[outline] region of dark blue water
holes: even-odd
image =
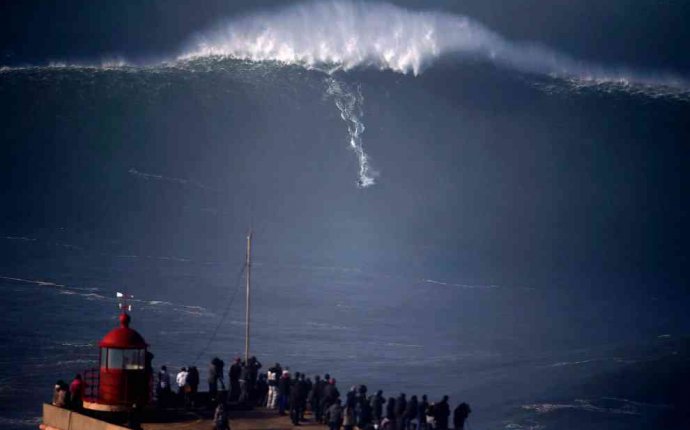
[[[329,90],[329,77],[320,71],[253,62],[202,60],[170,66],[113,69],[75,67],[7,69],[0,72],[0,120],[2,125],[0,258],[1,318],[0,424],[11,429],[33,428],[55,382],[91,366],[97,356],[97,342],[116,322],[116,290],[135,294],[133,325],[151,345],[155,366],[199,365],[203,370],[214,355],[229,361],[243,350],[244,319],[240,272],[247,226],[255,230],[252,351],[266,364],[276,361],[309,374],[331,372],[344,388],[361,382],[390,396],[402,392],[472,404],[471,429],[604,429],[685,428],[683,408],[688,377],[688,329],[684,242],[687,235],[688,102],[684,99],[614,84],[579,86],[570,82],[505,71],[487,64],[445,64],[418,77],[362,70],[333,75],[348,89],[362,94],[363,145],[380,174],[374,187],[357,188],[358,159],[348,148],[348,128]]]

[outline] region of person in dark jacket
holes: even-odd
[[[129,409],[127,413],[127,418],[126,427],[132,430],[142,430],[141,423],[141,415],[142,413],[140,405],[134,403]]]
[[[394,397],[390,397],[387,402],[386,405],[386,418],[393,421],[395,420],[396,400]]]
[[[230,367],[228,376],[229,376],[230,389],[229,400],[232,401],[237,401],[240,395],[240,383],[239,381],[242,369],[241,359],[238,357]]]
[[[418,423],[418,430],[427,430],[427,423],[426,418],[427,414],[427,410],[429,406],[428,400],[426,395],[423,395],[418,405],[417,419]]]
[[[278,399],[279,415],[285,415],[285,409],[287,405],[290,393],[291,383],[289,372],[287,370],[283,370],[282,374],[278,382]]]
[[[320,422],[319,404],[320,400],[321,380],[319,375],[316,375],[310,391],[308,395],[308,402],[316,422]]]
[[[454,415],[453,420],[455,430],[464,430],[464,425],[466,420],[471,412],[471,410],[468,404],[463,402],[456,407],[454,411]]]
[[[366,396],[366,391],[362,393],[360,390],[360,396],[357,397],[355,412],[356,422],[356,426],[360,429],[365,429],[371,426],[372,422],[372,410],[369,401]]]
[[[340,398],[340,394],[336,386],[336,382],[335,378],[330,378],[327,385],[323,388],[323,410],[326,410],[330,408],[330,406],[334,404],[336,399]]]
[[[249,360],[246,366],[248,368],[247,377],[248,375],[247,398],[251,404],[255,403],[256,398],[256,382],[257,384],[259,370],[262,368],[262,364],[261,364],[254,355]]]
[[[418,401],[416,395],[413,395],[407,403],[403,419],[404,417],[403,430],[416,430],[413,425],[413,421],[417,418],[418,408]]]
[[[223,402],[219,402],[215,410],[213,419],[214,425],[214,430],[230,430],[228,419],[228,415],[225,407]]]
[[[353,401],[347,402],[343,410],[343,423],[342,421],[343,430],[354,430],[355,422],[354,396],[351,397]]]
[[[208,374],[208,381],[210,401],[214,402],[217,400],[218,384],[219,379],[222,380],[222,373],[218,374],[221,372],[220,360],[221,361],[218,357],[212,359],[209,365]]]
[[[448,404],[448,396],[444,396],[442,400],[434,405],[434,416],[436,424],[436,429],[441,430],[448,430],[448,420],[450,412],[450,408]]]
[[[260,406],[266,406],[267,403],[268,387],[266,374],[260,372],[256,385],[256,404]]]
[[[303,375],[296,371],[295,379],[290,388],[290,415],[293,425],[300,425],[304,408],[306,401],[306,386]]]
[[[189,366],[188,370],[187,383],[189,387],[189,394],[187,397],[189,407],[196,407],[196,401],[200,379],[199,372],[196,366]]]
[[[74,379],[70,384],[69,389],[71,400],[72,409],[76,410],[78,411],[82,409],[83,405],[84,383],[81,374],[77,374]]]
[[[407,401],[405,393],[401,393],[396,400],[395,405],[395,409],[396,427],[394,427],[398,430],[404,430],[404,416],[407,405]]]
[[[383,418],[383,405],[386,403],[382,390],[378,390],[377,393],[370,398],[369,401],[371,408],[372,418],[374,425],[380,425],[380,423]]]
[[[329,426],[329,430],[339,430],[342,424],[343,420],[343,410],[340,399],[336,399],[333,404],[329,406],[325,413],[325,418]]]
[[[353,386],[353,389],[352,389],[346,393],[346,398],[344,407],[346,408],[349,407],[354,408],[356,401],[356,394]]]
[[[330,375],[326,372],[322,381],[322,386],[320,390],[320,401],[319,405],[320,415],[321,419],[318,421],[324,424],[328,424],[323,417],[325,413],[327,408],[325,402],[325,389],[330,383],[330,379],[331,379]]]
[[[158,374],[158,381],[156,385],[156,393],[159,407],[165,407],[169,402],[171,395],[171,382],[170,375],[167,370],[167,366],[163,365],[160,370]]]
[[[301,421],[305,421],[305,414],[307,409],[308,399],[309,392],[311,391],[313,385],[310,379],[305,376],[307,375],[303,374],[301,376],[301,383],[303,387],[303,393],[301,399],[302,404],[301,407],[301,418],[300,416]]]
[[[249,399],[250,384],[251,378],[250,374],[251,370],[247,362],[244,362],[241,369],[239,381],[240,385],[240,395],[238,400],[241,404],[245,405],[248,403]]]

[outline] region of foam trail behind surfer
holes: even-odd
[[[333,98],[342,118],[347,124],[349,136],[349,145],[356,155],[359,163],[359,177],[357,183],[360,188],[366,188],[375,184],[375,178],[379,175],[376,171],[372,169],[369,157],[365,152],[363,148],[362,135],[365,129],[362,119],[364,98],[359,85],[352,85],[329,76],[325,81],[327,85],[326,93]]]

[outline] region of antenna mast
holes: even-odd
[[[251,302],[250,297],[251,268],[251,250],[252,230],[250,229],[247,236],[246,263],[246,310],[245,333],[245,363],[248,363],[250,347],[250,306]]]
[[[116,298],[119,299],[118,304],[118,308],[123,312],[121,313],[126,313],[127,311],[131,312],[132,308],[132,305],[127,301],[129,300],[133,300],[134,296],[126,293],[116,292]]]

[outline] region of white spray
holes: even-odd
[[[342,119],[346,122],[350,139],[349,142],[351,148],[355,153],[358,159],[359,165],[359,178],[357,182],[359,187],[365,188],[375,184],[375,178],[379,173],[372,169],[368,155],[365,153],[361,136],[365,129],[362,119],[364,98],[361,92],[359,85],[353,86],[347,84],[332,77],[326,79],[327,88],[326,93],[334,99],[336,105],[340,112]]]
[[[413,11],[386,3],[334,0],[305,3],[267,12],[252,14],[226,22],[214,30],[200,34],[178,60],[217,56],[256,61],[274,61],[311,67],[335,67],[347,70],[357,67],[372,67],[417,75],[441,56],[477,58],[520,71],[562,78],[594,82],[628,83],[651,86],[672,86],[687,92],[690,86],[687,80],[667,73],[655,72],[645,73],[622,68],[605,67],[577,59],[540,45],[511,41],[466,16],[434,11]]]

